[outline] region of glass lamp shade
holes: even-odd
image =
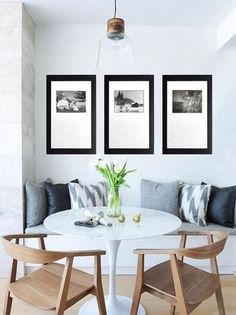
[[[124,30],[124,20],[116,18],[108,20],[108,29],[107,33],[100,42],[98,53],[97,62],[97,68],[103,72],[124,72],[129,66],[134,64],[134,56],[132,44],[129,38],[125,35]]]

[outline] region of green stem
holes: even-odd
[[[110,187],[108,202],[108,215],[112,216],[117,217],[121,215],[121,203],[119,191],[119,187]]]

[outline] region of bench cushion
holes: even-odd
[[[198,226],[194,224],[183,222],[180,228],[179,229],[175,231],[170,233],[169,235],[177,235],[178,230],[196,231],[212,230],[217,231],[224,231],[228,233],[230,235],[236,235],[236,227],[234,228],[230,228],[226,227],[211,223],[209,224],[205,227]],[[43,233],[54,235],[56,235],[56,233],[54,233],[47,229],[46,228],[43,224],[40,224],[40,225],[29,228],[26,228],[25,232],[26,234]]]
[[[26,234],[34,234],[41,233],[51,235],[55,235],[57,234],[47,229],[44,225],[45,224],[39,224],[39,225],[31,227],[26,228],[25,231]]]
[[[230,235],[236,235],[236,227],[234,228],[225,227],[223,226],[212,223],[208,223],[208,225],[204,227],[202,226],[197,226],[197,225],[185,222],[183,222],[180,228],[177,230],[169,234],[172,235],[176,235],[179,230],[183,230],[196,232],[207,231],[222,231],[226,232]]]

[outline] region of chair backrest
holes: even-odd
[[[203,233],[210,238],[212,242],[207,245],[193,248],[186,248],[180,249],[178,250],[180,255],[183,256],[190,258],[197,259],[210,259],[216,257],[224,248],[228,235],[228,234],[224,232],[214,231],[207,231]],[[218,239],[214,241],[214,237]]]
[[[37,249],[23,246],[18,244],[19,240],[19,238],[22,238],[15,235],[7,235],[2,237],[2,243],[6,253],[11,257],[16,260],[22,261],[26,263],[45,264],[64,258],[67,254],[64,252],[49,251],[45,250]],[[15,240],[15,243],[12,241]]]

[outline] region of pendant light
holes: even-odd
[[[107,22],[107,33],[100,42],[98,53],[97,62],[97,68],[103,72],[111,73],[112,71],[119,72],[124,72],[130,65],[134,64],[134,57],[132,44],[130,40],[125,33],[125,22],[123,19],[116,17],[117,5],[116,0],[114,0],[114,17],[109,19]]]

